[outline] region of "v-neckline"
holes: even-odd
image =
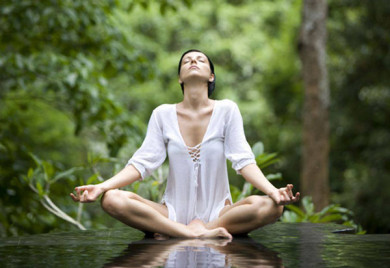
[[[203,135],[201,142],[193,146],[188,146],[185,141],[181,132],[179,123],[178,119],[177,108],[177,104],[174,104],[174,112],[176,121],[176,125],[178,133],[179,137],[180,136],[182,143],[187,149],[190,148],[194,148],[204,143],[206,138],[209,131],[210,126],[212,122],[215,112],[217,104],[217,100],[214,100],[214,103],[212,113],[209,120],[205,133]]]

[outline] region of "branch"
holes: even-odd
[[[43,202],[44,201],[40,202],[44,205],[44,207],[57,216],[75,225],[80,229],[82,230],[86,230],[86,229],[80,222],[75,220],[60,209],[53,203],[49,197],[45,194],[43,197],[44,199],[48,204],[48,205]]]
[[[83,203],[79,203],[78,208],[77,219],[76,217],[78,223],[79,222],[81,221],[81,217],[83,208]]]

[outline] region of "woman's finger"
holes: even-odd
[[[292,184],[288,184],[286,188],[287,188],[287,192],[291,200],[294,196],[292,190],[293,189],[293,185]]]
[[[73,201],[78,202],[79,200],[78,196],[77,198],[73,193],[70,193],[70,195],[73,200]]]
[[[282,192],[283,198],[284,196],[284,201],[287,202],[289,202],[291,199],[289,194],[288,193],[288,187],[286,190]]]
[[[80,200],[81,198],[82,202],[87,202],[88,196],[88,192],[86,189],[82,194]]]
[[[76,187],[75,190],[77,194],[77,196],[80,200],[80,193],[81,191],[80,187]]]
[[[274,199],[275,203],[279,205],[281,203],[281,199],[280,196],[276,195],[275,197],[274,195]]]

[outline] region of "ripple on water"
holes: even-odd
[[[384,267],[390,263],[390,235],[359,235],[331,233],[338,229],[343,229],[341,225],[300,223],[301,224],[277,223],[257,230],[251,233],[249,237],[234,238],[231,242],[224,240],[194,240],[172,239],[165,240],[143,239],[143,233],[130,228],[106,230],[82,231],[46,234],[23,237],[0,239],[0,253],[1,267],[45,267],[49,266],[62,267],[119,267],[239,267]]]

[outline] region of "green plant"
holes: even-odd
[[[29,168],[27,175],[23,176],[24,181],[26,182],[31,190],[36,193],[39,201],[43,207],[56,216],[76,226],[82,230],[86,229],[81,222],[81,218],[83,211],[83,204],[79,202],[77,209],[76,216],[75,218],[71,217],[69,211],[68,213],[53,201],[50,196],[51,186],[58,184],[59,180],[76,181],[79,177],[79,185],[93,184],[98,183],[104,180],[101,176],[97,168],[97,165],[103,163],[117,161],[113,158],[106,158],[98,155],[88,154],[88,161],[87,166],[73,167],[66,170],[61,170],[55,166],[52,162],[41,159],[30,152],[31,159],[32,158],[37,166]],[[84,179],[84,176],[76,176],[77,171],[88,171],[88,170],[92,171],[92,175]]]
[[[165,190],[166,182],[168,174],[168,169],[169,169],[167,164],[164,164],[157,169],[157,170],[152,173],[150,177],[146,178],[142,182],[138,181],[132,184],[129,188],[129,190],[145,198],[155,202],[160,202],[161,199]]]
[[[354,228],[358,234],[363,234],[366,232],[361,226],[357,224],[352,220],[353,212],[347,209],[342,207],[338,204],[332,204],[326,207],[319,212],[315,212],[315,208],[310,196],[306,196],[302,198],[302,209],[295,205],[288,205],[284,206],[289,210],[285,210],[281,218],[281,222],[288,222],[293,223],[300,222],[323,223],[327,223],[331,222],[340,223],[347,226]]]
[[[259,141],[252,146],[252,150],[255,156],[256,162],[260,169],[264,169],[269,166],[276,163],[280,160],[277,156],[277,153],[264,153],[264,147],[263,143]],[[241,191],[237,186],[230,185],[230,189],[232,197],[233,203],[241,200],[248,196],[259,193],[259,190],[253,187],[253,185],[248,182],[245,182]],[[269,174],[265,175],[268,180],[281,180],[282,178],[281,173],[275,173],[273,174]]]

